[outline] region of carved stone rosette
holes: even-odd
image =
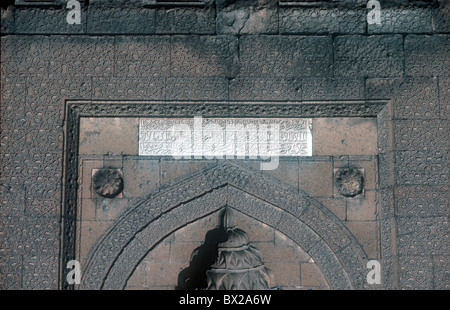
[[[242,230],[233,225],[233,216],[230,208],[226,208],[221,214],[221,225],[226,232],[227,240],[218,245],[218,253],[216,261],[206,273],[208,290],[258,290],[269,289],[270,285],[270,276],[262,261],[260,252],[255,248],[250,246],[247,234]]]

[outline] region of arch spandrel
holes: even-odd
[[[123,214],[116,223],[103,237],[93,252],[88,262],[81,288],[88,289],[123,289],[127,281],[142,258],[163,239],[181,227],[220,209],[226,205],[280,231],[308,252],[319,266],[333,289],[343,289],[362,288],[360,278],[365,277],[365,269],[366,255],[347,228],[328,210],[302,192],[299,193],[269,176],[264,176],[242,165],[225,162],[183,180],[175,181],[159,191],[150,195],[143,201]]]

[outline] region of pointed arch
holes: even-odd
[[[116,224],[109,229],[93,252],[85,268],[82,285],[83,289],[123,289],[138,263],[164,238],[185,225],[217,211],[227,205],[240,212],[276,229],[291,239],[301,247],[311,256],[322,271],[331,289],[359,289],[365,287],[367,257],[355,238],[337,217],[325,207],[304,193],[279,182],[272,177],[260,174],[243,165],[225,161],[215,166],[184,179],[177,180],[149,196],[120,216]]]

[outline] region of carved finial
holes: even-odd
[[[220,217],[220,226],[226,229],[234,227],[234,217],[233,213],[229,207],[225,207],[225,209],[221,212]]]

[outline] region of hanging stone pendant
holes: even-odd
[[[208,286],[207,290],[260,290],[269,289],[270,276],[262,261],[260,252],[255,248],[250,246],[247,234],[241,229],[235,226],[233,214],[230,208],[226,207],[220,216],[220,222],[221,226],[225,231],[228,239],[218,245],[218,253],[216,261],[206,273]]]

